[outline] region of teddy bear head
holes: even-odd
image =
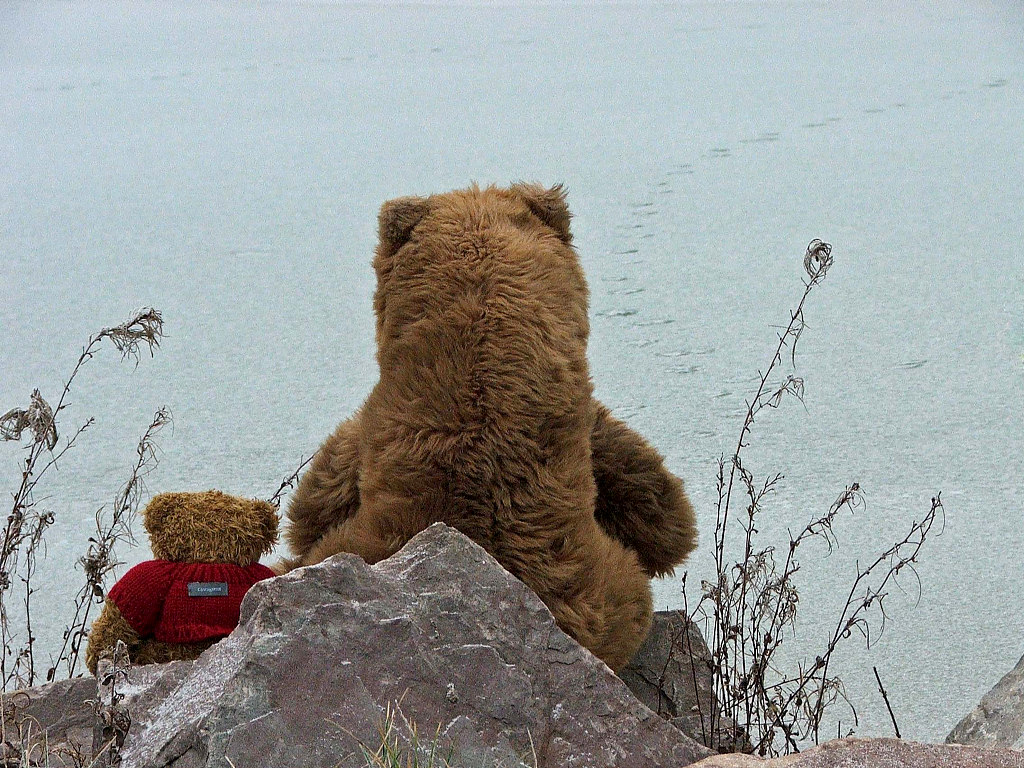
[[[152,499],[143,512],[143,524],[149,535],[152,552],[156,559],[181,562],[229,563],[245,567],[258,561],[261,556],[270,552],[278,537],[278,518],[275,508],[266,501],[243,498],[212,490],[203,492],[162,493]]]
[[[547,317],[585,343],[589,330],[587,315],[588,293],[584,275],[572,243],[571,220],[564,188],[518,183],[506,188],[472,186],[466,189],[423,197],[405,197],[385,202],[379,213],[379,241],[374,260],[377,283],[374,304],[377,321],[378,350],[383,351],[406,329],[422,321],[447,326],[472,325],[479,303],[496,312],[503,302],[529,297],[533,303],[521,312]]]

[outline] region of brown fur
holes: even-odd
[[[229,495],[215,490],[203,492],[163,493],[155,496],[143,511],[143,524],[149,536],[154,558],[178,562],[230,563],[244,567],[258,561],[261,556],[270,552],[277,540],[278,522],[276,511],[268,502]]]
[[[143,524],[150,537],[151,548],[155,559],[182,562],[229,563],[245,567],[257,562],[261,556],[270,552],[278,537],[278,520],[275,508],[265,501],[238,497],[212,490],[198,493],[165,493],[155,496],[143,511]],[[117,607],[106,602],[100,615],[91,625],[86,654],[86,664],[91,673],[95,675],[99,659],[110,655],[118,640],[125,641],[132,664],[146,664],[196,658],[217,640],[183,644],[159,642],[152,638],[142,638],[126,621]]]
[[[119,609],[111,603],[105,603],[100,615],[91,626],[86,653],[86,664],[91,674],[96,675],[99,660],[110,656],[119,639],[125,642],[131,663],[137,665],[167,662],[177,660],[193,660],[217,641],[212,639],[203,642],[186,644],[160,642],[151,638],[145,639],[141,638],[124,618]]]
[[[646,634],[651,618],[650,574],[667,572],[687,555],[695,543],[694,516],[679,482],[665,470],[657,453],[592,399],[587,360],[587,286],[572,244],[563,190],[516,184],[510,190],[475,188],[427,198],[404,198],[384,204],[380,216],[380,241],[374,263],[378,283],[375,301],[380,378],[360,412],[342,424],[325,443],[299,485],[288,513],[291,524],[286,536],[294,556],[281,569],[316,563],[338,552],[353,552],[372,563],[391,555],[427,525],[441,520],[477,541],[543,599],[562,628],[616,669],[627,663]],[[610,497],[595,507],[599,491]]]
[[[652,577],[670,575],[674,569],[695,547],[697,536],[695,516],[681,480],[666,470],[661,456],[639,435],[613,416],[603,405],[598,404],[591,439],[592,466],[597,489],[595,516],[599,524],[611,535],[636,552],[645,571]]]

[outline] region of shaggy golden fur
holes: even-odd
[[[151,548],[155,559],[182,562],[228,563],[245,567],[257,562],[261,556],[270,552],[278,538],[278,519],[275,508],[265,501],[237,497],[212,490],[198,493],[165,493],[154,496],[143,512],[143,524],[150,538]],[[217,640],[186,644],[161,642],[148,638],[141,638],[113,603],[107,602],[90,629],[86,654],[87,668],[95,675],[99,659],[110,655],[118,640],[125,641],[132,664],[158,663],[182,659],[195,659]]]
[[[650,576],[669,572],[693,549],[696,539],[694,516],[679,480],[666,471],[657,452],[593,400],[586,357],[588,293],[569,230],[570,215],[561,189],[516,184],[509,189],[472,188],[427,198],[404,198],[385,203],[380,214],[380,239],[374,262],[378,283],[374,301],[380,378],[363,407],[325,442],[299,485],[288,512],[291,523],[286,535],[293,557],[279,565],[282,570],[315,563],[339,552],[357,553],[371,564],[389,556],[432,522],[443,521],[470,536],[541,597],[561,627],[616,670],[628,662],[646,634],[651,620]]]

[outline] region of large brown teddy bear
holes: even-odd
[[[278,520],[275,508],[268,502],[229,495],[216,491],[193,493],[165,493],[155,496],[143,511],[143,520],[155,559],[135,565],[109,590],[101,613],[91,627],[85,660],[90,671],[95,675],[99,659],[110,655],[118,640],[125,642],[132,664],[146,664],[196,658],[205,650],[232,631],[239,621],[239,607],[243,596],[254,583],[275,574],[257,561],[271,550],[277,539]]]
[[[427,526],[439,520],[467,534],[539,595],[563,629],[616,670],[629,661],[650,627],[652,604],[649,578],[671,572],[696,545],[695,519],[681,482],[666,470],[658,453],[593,399],[587,361],[588,292],[569,229],[570,216],[562,190],[519,184],[507,189],[473,187],[447,194],[397,199],[384,204],[379,215],[379,242],[374,263],[378,283],[374,301],[380,378],[362,408],[327,439],[300,483],[287,514],[291,523],[286,535],[294,558],[281,564],[281,570],[312,564],[340,552],[356,553],[371,564],[391,555]]]

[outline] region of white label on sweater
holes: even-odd
[[[224,597],[228,596],[228,584],[225,582],[188,582],[188,591],[189,597]]]

